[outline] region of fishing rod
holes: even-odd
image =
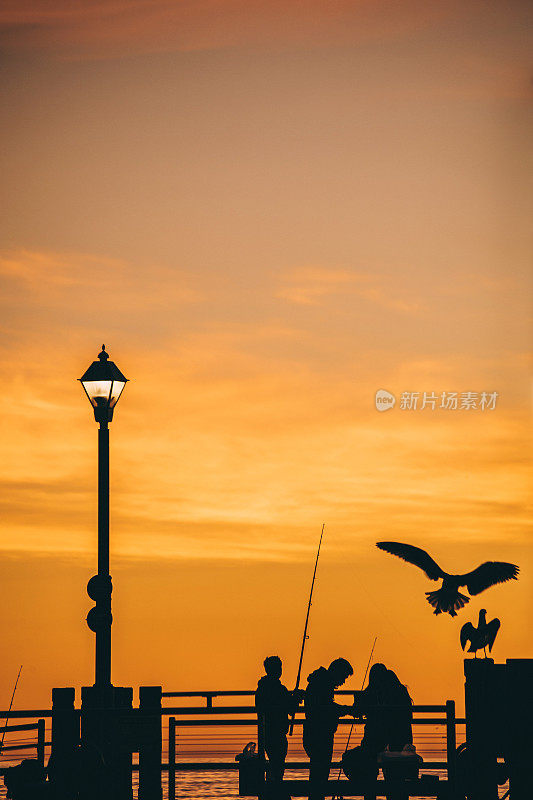
[[[366,680],[372,659],[377,640],[377,635],[374,640],[363,678],[360,691],[362,691]],[[346,753],[348,749],[350,743],[351,737],[355,724],[355,718],[351,725],[344,752]],[[342,769],[341,765],[337,778],[337,782],[340,778]],[[343,800],[338,796],[333,796],[331,800]],[[355,703],[355,697],[354,700]]]
[[[4,725],[4,728],[0,745],[0,753],[3,747],[6,730],[8,720],[11,710],[14,699],[15,694],[19,680],[22,669],[22,664],[19,670],[12,694],[10,703]]]
[[[305,645],[307,639],[309,638],[307,634],[308,625],[310,613],[310,609],[312,604],[312,598],[316,575],[320,551],[325,525],[325,523],[323,523],[316,557],[312,579],[309,598],[306,615],[303,634],[298,668],[295,688],[294,693],[296,694],[299,688]],[[289,735],[292,736],[294,727],[295,716],[296,712],[294,711],[291,717],[289,729]]]

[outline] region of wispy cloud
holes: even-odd
[[[22,251],[0,253],[0,279],[8,295],[21,290],[41,300],[53,295],[59,303],[68,300],[68,294],[76,291],[82,293],[87,303],[98,300],[98,304],[107,310],[117,307],[119,296],[121,305],[143,305],[161,302],[162,295],[179,303],[193,303],[201,299],[200,294],[191,285],[191,277],[184,271],[172,270],[152,264],[147,271],[123,260],[81,253],[64,253]]]
[[[113,422],[113,541],[117,553],[140,556],[147,548],[163,557],[234,558],[298,561],[305,553],[300,533],[317,519],[326,516],[339,530],[335,548],[338,553],[353,551],[350,522],[355,519],[368,536],[406,535],[414,519],[423,519],[435,537],[502,537],[510,525],[520,538],[525,530],[521,398],[524,355],[517,351],[475,357],[457,348],[462,339],[446,334],[440,347],[424,347],[418,333],[425,311],[415,289],[391,277],[343,268],[298,267],[264,274],[253,299],[237,273],[220,279],[85,253],[5,252],[1,260],[3,332],[6,344],[0,364],[3,459],[0,469],[6,527],[0,538],[0,548],[30,551],[85,552],[92,548],[93,419],[76,381],[104,341],[121,368],[131,379]],[[373,404],[375,390],[383,385],[392,390],[499,390],[503,404],[489,417],[392,411],[378,416]],[[466,286],[451,299],[456,307],[470,289]],[[366,313],[364,329],[352,326],[352,319]],[[480,322],[490,324],[490,308]],[[483,290],[502,292],[500,285]]]
[[[419,303],[397,297],[398,286],[387,282],[387,278],[372,274],[341,269],[329,269],[314,267],[304,267],[292,270],[281,278],[282,286],[277,292],[277,296],[290,302],[302,305],[316,305],[327,299],[346,295],[373,303],[386,308],[408,312],[415,312],[420,308]]]
[[[0,14],[1,38],[5,48],[12,50],[47,50],[70,58],[111,56],[153,52],[209,50],[233,47],[249,47],[320,46],[402,36],[432,25],[459,12],[462,5],[451,0],[430,4],[417,0],[397,4],[388,0],[338,0],[334,3],[323,0],[312,0],[303,4],[295,0],[203,0],[193,3],[177,0],[101,0],[89,3],[72,3],[65,0],[11,0],[3,4]]]

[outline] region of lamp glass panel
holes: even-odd
[[[112,409],[116,404],[120,396],[125,385],[126,382],[114,380],[113,385],[111,392],[111,396],[109,405]]]
[[[84,381],[83,383],[84,387],[93,406],[95,407],[108,404],[110,392],[113,381],[109,380],[103,380],[99,381]],[[115,401],[118,400],[119,391]],[[125,384],[119,384],[123,386]]]

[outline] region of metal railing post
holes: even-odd
[[[448,781],[451,789],[450,796],[455,797],[456,781],[456,744],[455,701],[449,699],[446,703],[446,741],[447,763],[447,769]]]
[[[258,735],[258,754],[260,762],[260,782],[262,787],[264,786],[266,775],[266,764],[265,741],[265,717],[263,713],[258,713],[258,721],[257,725]]]
[[[37,759],[41,767],[45,766],[45,719],[39,719],[37,725]]]
[[[168,800],[175,800],[176,794],[176,774],[175,770],[176,764],[176,717],[170,717],[169,720],[168,747]]]

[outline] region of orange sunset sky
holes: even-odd
[[[111,571],[114,583],[113,680],[116,685],[162,684],[165,689],[253,688],[267,654],[283,657],[287,684],[294,682],[313,562],[322,523],[326,523],[303,674],[342,654],[356,667],[348,687],[359,688],[374,636],[378,636],[375,657],[396,670],[417,702],[462,701],[463,672],[458,630],[484,607],[502,622],[493,657],[533,657],[531,533],[528,524],[530,433],[532,51],[532,4],[510,0],[307,0],[97,0],[7,0],[0,11],[2,74],[1,406],[0,707],[7,708],[19,664],[24,666],[15,706],[48,707],[53,686],[90,685],[94,679],[94,637],[86,625],[86,582],[96,570],[97,426],[77,380],[104,344],[129,379],[111,425]],[[426,548],[450,572],[466,572],[487,558],[520,565],[520,578],[475,597],[457,617],[433,616],[423,592],[435,588],[420,571],[373,547],[380,540],[403,541]],[[494,409],[401,409],[401,392],[470,392],[498,392]],[[373,401],[378,388],[396,394],[396,407],[380,414]]]

